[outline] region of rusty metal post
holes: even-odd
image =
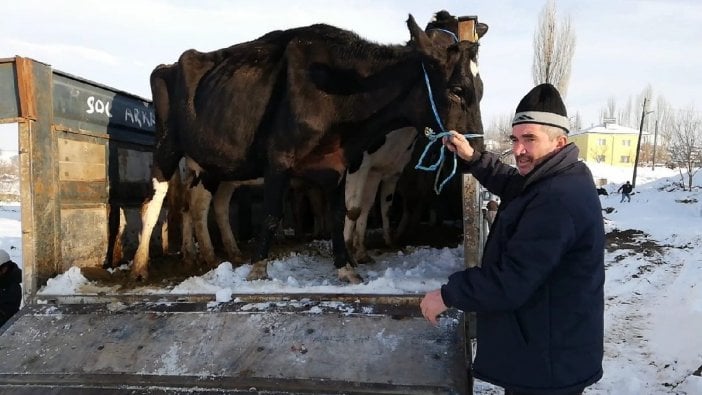
[[[17,91],[19,103],[19,117],[23,118],[26,120],[37,120],[37,108],[36,97],[33,90],[34,81],[32,61],[29,59],[17,56],[15,59],[15,66],[17,78]]]
[[[475,178],[469,174],[463,174],[463,218],[464,240],[464,259],[466,267],[472,267],[479,266],[482,253],[482,225],[483,221],[480,204],[479,184]]]
[[[25,303],[32,303],[40,284],[59,272],[57,265],[61,260],[61,251],[59,241],[60,227],[58,207],[57,167],[54,161],[55,148],[52,130],[53,104],[51,94],[52,71],[49,66],[17,56],[15,60],[17,94],[20,102],[19,113],[20,195],[22,210],[23,277]]]
[[[475,267],[480,265],[480,260],[482,256],[483,240],[483,224],[484,220],[482,216],[481,205],[480,186],[477,180],[470,174],[462,174],[463,219],[464,241],[464,262],[466,267]],[[473,383],[471,369],[473,355],[472,340],[476,335],[476,315],[472,312],[465,312],[466,348],[467,371],[469,387],[469,393],[473,394]]]

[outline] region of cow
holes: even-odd
[[[243,259],[229,222],[229,213],[231,196],[240,186],[263,186],[263,179],[259,178],[250,180],[234,181],[203,180],[199,179],[200,174],[194,170],[196,164],[186,163],[182,171],[186,194],[185,202],[182,208],[182,241],[181,252],[185,263],[192,264],[201,260],[210,268],[215,267],[219,262],[215,254],[208,228],[208,212],[211,201],[214,207],[215,217],[227,260],[236,265],[242,263]],[[194,243],[193,231],[194,229],[197,242],[197,250]]]
[[[345,201],[346,213],[344,229],[344,238],[348,249],[358,263],[366,263],[372,261],[365,247],[365,234],[369,212],[375,202],[377,192],[380,186],[380,208],[384,240],[387,245],[392,244],[389,214],[397,181],[402,171],[411,158],[411,153],[416,141],[417,133],[415,128],[408,127],[392,131],[379,142],[377,147],[370,148],[364,152],[362,161],[359,166],[350,168],[347,172],[345,190]]]
[[[363,154],[363,160],[359,166],[351,166],[347,173],[345,192],[347,215],[345,219],[344,236],[347,247],[359,263],[372,261],[365,248],[365,234],[369,212],[373,205],[379,186],[380,188],[380,210],[383,232],[383,238],[387,246],[392,244],[394,238],[391,231],[389,215],[397,183],[406,165],[410,162],[418,135],[415,128],[408,127],[396,130],[381,138]],[[438,45],[449,46],[458,43],[458,19],[445,11],[439,11],[424,31]],[[473,115],[467,118],[468,123],[464,126],[465,130],[482,133],[483,128],[480,113],[479,102],[482,97],[482,82],[476,82],[481,79],[478,73],[477,58],[470,60],[475,63],[471,69],[471,74],[466,76],[466,84],[474,89],[473,93],[477,99],[469,103],[468,110]],[[477,39],[483,37],[489,28],[485,23],[479,23],[476,27]]]
[[[409,166],[403,171],[397,185],[397,200],[400,204],[400,219],[394,234],[393,243],[400,245],[424,239],[421,235],[415,233],[427,212],[434,212],[436,221],[444,219],[452,213],[456,213],[460,216],[462,204],[462,178],[459,173],[450,178],[438,195],[434,190],[437,183],[437,176],[441,179],[447,177],[448,172],[452,165],[451,161],[446,161],[443,167],[435,173],[426,171]],[[436,143],[423,159],[423,164],[435,163],[439,156],[439,148]],[[425,145],[416,145],[412,154],[411,164],[418,163],[425,149]]]
[[[156,144],[152,170],[153,196],[145,202],[142,211],[142,230],[132,269],[133,277],[148,278],[148,242],[178,162],[183,156],[201,180],[243,181],[264,177],[264,216],[249,280],[267,278],[266,260],[274,232],[282,216],[282,197],[292,176],[311,179],[325,188],[332,209],[334,262],[339,279],[355,283],[362,281],[343,241],[344,197],[343,180],[349,163],[356,159],[381,134],[404,127],[465,130],[468,106],[475,100],[475,88],[467,85],[464,76],[470,73],[471,61],[477,54],[477,43],[465,41],[447,47],[435,45],[410,14],[407,23],[411,41],[405,45],[384,45],[368,42],[352,32],[323,24],[272,32],[254,40],[207,53],[191,50],[185,51],[174,65],[157,67],[150,77],[156,115]]]

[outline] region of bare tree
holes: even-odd
[[[578,131],[582,129],[582,119],[581,115],[579,111],[576,111],[575,115],[570,118],[571,131]]]
[[[10,201],[14,202],[19,201],[20,197],[19,192],[19,184],[20,180],[19,167],[19,156],[15,155],[7,159],[0,158],[0,202],[6,201]]]
[[[656,99],[655,112],[652,117],[655,123],[652,130],[654,134],[652,144],[652,151],[650,160],[655,163],[661,164],[670,162],[669,153],[669,143],[671,139],[670,125],[672,125],[674,114],[672,109],[665,98],[660,94]]]
[[[595,145],[590,148],[589,153],[591,158],[595,158],[594,159],[596,163],[601,163],[605,161],[607,151],[607,147],[603,145]],[[590,158],[586,158],[587,161]]]
[[[548,0],[539,17],[539,24],[535,33],[533,42],[534,54],[532,72],[534,84],[550,83],[556,87],[564,98],[567,94],[575,45],[575,36],[569,17],[562,19],[560,23],[556,20],[557,14],[555,0]]]
[[[614,96],[610,96],[607,102],[607,104],[605,110],[605,117],[610,118],[616,118],[616,109],[617,105],[616,104],[616,100]]]
[[[491,151],[500,153],[507,149],[509,149],[511,145],[509,138],[511,134],[512,130],[511,124],[512,120],[512,114],[501,114],[493,117],[489,126],[486,130],[485,134],[487,138],[496,142],[497,142],[497,146],[490,149]]]
[[[632,100],[630,96],[625,105],[618,110],[617,122],[619,125],[631,127],[632,123],[632,117],[631,115],[633,111],[632,108]]]
[[[668,148],[671,160],[680,168],[681,177],[683,176],[682,171],[684,167],[688,175],[687,186],[690,191],[692,190],[694,176],[700,167],[702,159],[702,117],[691,108],[687,110],[680,111],[673,117],[670,126],[671,138]]]
[[[649,109],[654,107],[650,103],[649,97],[650,98],[654,97],[652,85],[648,84],[641,92],[637,98],[636,96],[634,107],[638,110],[634,113],[635,119],[634,126],[628,125],[626,126],[635,127],[637,130],[641,125],[641,117],[644,113],[644,119],[643,130],[648,131],[653,129],[655,122],[655,117],[649,115]],[[645,110],[645,113],[640,110],[643,106],[645,100],[648,100],[648,104]]]

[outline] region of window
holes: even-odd
[[[605,162],[605,155],[596,155],[595,159],[597,163],[601,163]]]
[[[620,163],[630,163],[630,157],[628,156],[621,156],[620,159]]]
[[[631,145],[631,140],[623,140],[622,143],[623,147],[624,146],[630,147]]]
[[[606,146],[606,139],[602,138],[597,140],[597,145],[602,146]]]

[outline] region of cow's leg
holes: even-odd
[[[182,225],[182,235],[181,252],[183,259],[183,263],[188,266],[193,265],[196,261],[196,247],[194,242],[193,225],[192,218],[190,210],[189,203],[186,203],[183,208],[181,215]],[[185,199],[189,201],[189,197]]]
[[[383,180],[381,186],[380,205],[381,203],[381,214],[384,240],[386,245],[389,246],[393,245],[393,237],[390,222],[390,210],[392,206],[395,192],[398,181],[399,181],[400,173],[398,173]]]
[[[291,182],[290,188],[288,192],[288,197],[292,210],[292,219],[295,239],[300,241],[305,240],[304,217],[306,213],[305,199],[306,193],[304,192],[305,186],[302,185],[302,181],[298,179],[293,179]]]
[[[355,242],[354,237],[356,233],[355,232],[358,216],[360,216],[360,211],[355,211],[352,216],[349,215],[349,211],[347,210],[345,218],[343,234],[344,234],[344,239],[348,249],[351,250],[354,248]]]
[[[264,202],[263,219],[257,249],[253,257],[253,266],[251,271],[247,277],[247,280],[251,280],[264,279],[268,278],[267,271],[267,259],[271,244],[283,215],[284,195],[290,184],[290,177],[288,173],[284,171],[268,171],[264,179]]]
[[[313,233],[312,235],[313,239],[318,239],[327,237],[329,232],[327,225],[327,214],[328,210],[325,206],[325,202],[324,193],[318,187],[314,186],[305,191],[308,198],[310,207],[313,217]]]
[[[162,245],[164,254],[168,254],[175,251],[178,245],[182,250],[182,212],[184,211],[187,197],[185,179],[187,175],[184,164],[184,160],[179,161],[179,171],[175,171],[169,182],[168,192],[165,199],[168,208],[167,212],[167,216],[162,229]]]
[[[199,253],[202,258],[208,267],[212,268],[217,266],[220,263],[215,254],[208,228],[208,216],[210,204],[212,200],[212,193],[204,186],[202,182],[198,182],[191,188],[190,195],[190,206],[198,247]]]
[[[358,263],[369,263],[374,260],[369,256],[365,247],[365,237],[369,213],[373,207],[375,202],[375,198],[380,181],[380,174],[377,172],[370,172],[366,181],[360,203],[361,212],[356,222],[353,238],[353,250],[352,254]]]
[[[181,252],[184,264],[189,266],[194,264],[196,261],[196,248],[194,240],[193,227],[191,208],[191,194],[190,187],[194,177],[194,172],[189,169],[184,169],[185,174],[183,178],[184,192],[184,197],[182,200],[181,219],[182,223],[181,246]]]
[[[403,201],[403,210],[401,216],[400,221],[396,230],[394,242],[397,243],[404,242],[407,235],[407,231],[410,226],[412,222],[415,215],[414,213],[416,209],[414,199],[408,196],[403,196],[402,203]]]
[[[231,196],[240,184],[235,182],[221,182],[216,191],[213,199],[215,216],[222,239],[223,244],[227,258],[233,265],[237,266],[242,263],[242,259],[241,252],[238,246],[230,225],[230,210]]]
[[[168,181],[155,176],[152,180],[154,190],[154,194],[151,200],[145,202],[142,207],[142,228],[139,238],[139,244],[134,257],[134,261],[131,273],[134,278],[148,279],[149,246],[152,233],[155,226],[158,220],[164,199],[168,190]]]
[[[328,190],[328,203],[329,201],[332,220],[332,246],[334,258],[334,263],[338,273],[338,278],[343,281],[347,281],[353,284],[361,283],[363,281],[360,275],[357,274],[355,269],[356,263],[349,254],[345,243],[343,231],[344,229],[344,223],[346,216],[346,209],[344,195],[345,182],[341,182],[337,187]]]
[[[357,234],[356,232],[357,222],[361,214],[363,196],[367,181],[370,168],[367,164],[370,162],[368,153],[364,153],[362,164],[358,169],[348,171],[346,177],[344,193],[345,205],[345,214],[344,229],[343,233],[345,242],[348,248],[354,250],[357,243],[354,239]]]
[[[108,244],[108,248],[106,258],[103,264],[103,268],[107,269],[119,266],[124,261],[124,238],[126,227],[126,217],[124,212],[124,208],[112,203],[111,205],[108,219],[109,223],[110,240]]]

